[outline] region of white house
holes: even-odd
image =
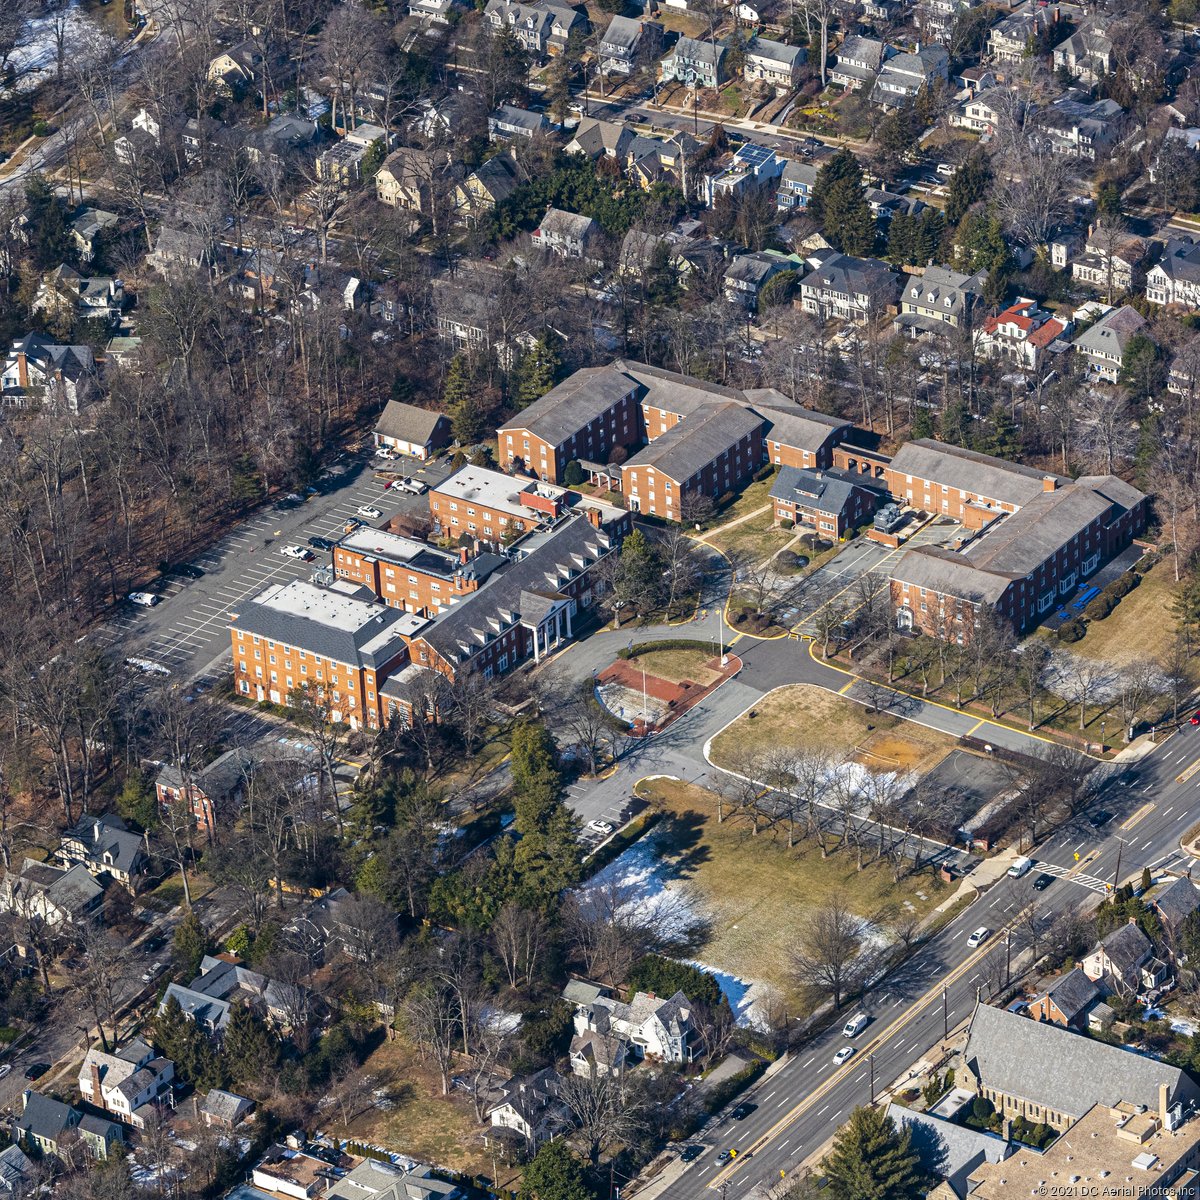
[[[606,996],[598,996],[586,1003],[577,1004],[574,1022],[576,1034],[582,1038],[589,1034],[615,1037],[628,1042],[634,1055],[677,1064],[691,1062],[696,1052],[691,1044],[694,1032],[693,1005],[681,991],[667,1000],[638,991],[628,1004]]]
[[[169,1059],[156,1056],[152,1048],[138,1038],[110,1054],[92,1046],[85,1056],[78,1075],[78,1088],[82,1097],[90,1103],[107,1111],[123,1123],[141,1129],[158,1116],[161,1107],[174,1107],[173,1093],[174,1065]]]

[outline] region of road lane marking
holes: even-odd
[[[1147,816],[1155,807],[1154,802],[1148,802],[1132,813],[1120,827],[1123,831],[1131,828],[1136,824]]]

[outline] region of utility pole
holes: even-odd
[[[1005,985],[1006,988],[1011,984],[1011,944],[1012,930],[1008,927],[1005,934],[1006,960]]]
[[[1121,857],[1123,849],[1123,839],[1118,838],[1118,853],[1115,872],[1114,873],[1113,889],[1114,896],[1119,886]]]

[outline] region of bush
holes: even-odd
[[[723,510],[732,505],[736,501],[736,496],[731,492],[727,492],[717,498],[716,505],[717,510]]]
[[[714,655],[719,654],[719,648],[717,644],[710,641],[694,639],[674,638],[651,642],[635,643],[618,651],[617,656],[622,659],[628,659],[655,650],[672,650],[695,649],[705,651]]]
[[[1084,611],[1086,617],[1091,620],[1100,621],[1106,619],[1119,604],[1119,599],[1110,595],[1103,591],[1087,605]]]
[[[1147,551],[1134,565],[1133,572],[1140,575],[1146,574],[1160,559],[1159,553],[1152,551]]]
[[[588,478],[578,460],[572,460],[567,465],[564,471],[563,481],[566,486],[571,487],[575,487],[584,483]]]
[[[976,1096],[972,1103],[972,1114],[976,1119],[982,1123],[986,1123],[991,1117],[995,1111],[994,1106],[991,1101],[981,1096]]]
[[[780,528],[787,531],[793,530],[795,527],[795,522],[790,519],[785,519],[780,522]]]
[[[1082,640],[1086,632],[1086,623],[1082,619],[1077,617],[1064,623],[1057,631],[1057,636],[1060,641],[1067,643],[1073,643]]]
[[[50,132],[50,128],[44,119],[38,118],[33,122],[32,129],[32,133],[34,137],[44,138],[48,136]]]
[[[715,978],[707,972],[693,966],[655,954],[648,954],[641,957],[633,966],[626,978],[626,985],[630,990],[656,994],[661,997],[669,997],[680,991],[684,992],[690,1000],[712,1006],[719,1004],[722,994]]]
[[[1123,597],[1136,588],[1141,583],[1141,577],[1135,570],[1124,573],[1106,587],[1102,594],[1110,596],[1117,600]]]
[[[775,470],[774,464],[766,463],[753,474],[752,479],[757,482],[769,478]]]

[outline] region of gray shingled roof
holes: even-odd
[[[938,547],[924,546],[903,552],[888,577],[896,581],[950,595],[976,603],[994,604],[1000,600],[1011,584],[1019,575],[976,568],[963,556]]]
[[[1110,510],[1110,502],[1098,493],[1073,485],[1053,492],[1043,492],[1035,496],[1016,513],[1009,515],[966,550],[966,559],[978,567],[1027,575],[1052,556],[1073,537]]]
[[[1128,983],[1134,976],[1138,967],[1149,955],[1153,948],[1151,941],[1136,924],[1126,923],[1113,930],[1099,941],[1097,948],[1102,948],[1123,981]]]
[[[375,427],[375,432],[382,436],[425,446],[432,438],[440,422],[446,421],[445,414],[389,399]]]
[[[888,1113],[900,1131],[907,1126],[911,1132],[911,1144],[920,1156],[921,1166],[936,1176],[946,1179],[958,1195],[965,1195],[968,1176],[981,1164],[1003,1162],[1011,1152],[1010,1144],[999,1136],[974,1130],[895,1104],[889,1104]]]
[[[878,294],[883,303],[891,302],[900,289],[900,277],[888,264],[877,259],[860,259],[840,253],[835,253],[825,258],[803,281],[802,290],[841,292],[851,296]]]
[[[207,1094],[200,1107],[200,1111],[222,1121],[234,1123],[255,1105],[253,1101],[243,1096],[223,1089],[213,1088]]]
[[[746,436],[763,427],[763,419],[742,405],[732,401],[713,405],[710,412],[698,412],[679,422],[623,464],[622,471],[636,467],[651,467],[675,481],[682,484]]]
[[[750,57],[760,57],[779,64],[790,69],[798,63],[803,63],[807,58],[807,51],[803,48],[764,38],[755,38],[746,49],[746,54]]]
[[[771,389],[750,389],[746,393],[754,408],[768,423],[766,438],[786,446],[815,453],[833,438],[851,426],[853,422],[786,403],[782,404],[765,395]]]
[[[1160,1084],[1167,1084],[1169,1103],[1200,1098],[1200,1089],[1185,1072],[1162,1061],[1098,1041],[1052,1024],[1035,1022],[1014,1013],[979,1004],[972,1018],[963,1060],[974,1069],[985,1086],[1077,1118],[1096,1104],[1114,1104],[1121,1100],[1158,1110]]]
[[[781,466],[769,494],[772,499],[798,504],[805,508],[837,516],[845,512],[857,487],[853,479],[834,472]]]
[[[582,241],[592,236],[600,230],[597,224],[591,217],[550,206],[541,220],[535,233]]]
[[[1150,901],[1157,910],[1165,925],[1175,929],[1193,912],[1200,908],[1200,892],[1189,878],[1179,877],[1160,887],[1150,896]]]
[[[630,51],[635,47],[642,32],[643,22],[638,19],[616,15],[612,19],[603,39],[602,46],[615,46]]]
[[[72,1127],[75,1110],[60,1101],[31,1089],[25,1096],[23,1113],[16,1119],[16,1128],[23,1134],[29,1134],[55,1142],[66,1129]]]
[[[1200,246],[1188,238],[1171,238],[1167,242],[1158,265],[1170,278],[1193,282],[1200,281]]]
[[[935,481],[969,494],[1016,505],[1027,504],[1044,490],[1045,472],[929,439],[917,439],[903,444],[894,456],[891,466],[894,474]],[[1059,478],[1059,484],[1069,482]],[[914,493],[914,502],[920,502]]]
[[[1068,1021],[1072,1021],[1100,995],[1099,987],[1079,968],[1077,967],[1057,978],[1046,990],[1046,996],[1051,999]]]
[[[586,368],[579,370],[518,414],[498,432],[523,430],[555,446],[609,410],[624,396],[638,391],[636,381],[614,364],[606,367]]]
[[[716,64],[724,55],[727,48],[723,43],[716,43],[682,36],[678,39],[674,52],[674,57],[689,62],[700,62],[710,64]]]
[[[128,873],[134,871],[145,854],[145,847],[141,836],[127,829],[119,818],[111,815],[93,816],[88,815],[83,817],[77,825],[63,835],[63,841],[72,840],[82,843],[87,860],[100,865],[106,852],[110,855],[113,868]]]
[[[1078,350],[1121,358],[1130,340],[1148,326],[1147,320],[1129,306],[1123,306],[1107,313],[1075,339],[1074,345]]]

